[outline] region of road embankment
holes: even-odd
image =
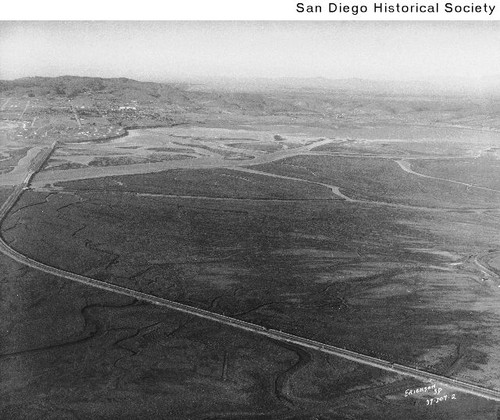
[[[349,350],[268,328],[241,320],[187,305],[110,283],[66,271],[35,260],[13,249],[0,234],[0,252],[21,264],[51,275],[109,292],[131,297],[138,300],[205,319],[265,337],[276,341],[295,345],[318,352],[338,357],[358,363],[402,375],[412,377],[425,382],[437,382],[454,389],[491,400],[500,401],[500,392],[470,383],[427,372],[416,368],[401,365]],[[34,175],[41,169],[58,144],[54,142],[51,147],[41,150],[31,163],[22,183],[16,186],[7,200],[0,209],[0,229],[3,222],[30,183]]]

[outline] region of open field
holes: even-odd
[[[445,180],[429,179],[424,180],[411,174],[403,173],[396,162],[386,159],[367,159],[324,156],[300,156],[268,164],[256,166],[252,168],[260,171],[301,178],[317,182],[336,184],[347,196],[364,200],[380,201],[426,207],[486,208],[496,208],[500,200],[500,192],[480,190],[461,185],[450,183]]]
[[[0,307],[8,315],[1,320],[2,341],[0,362],[2,373],[0,413],[3,418],[136,418],[142,416],[185,419],[200,418],[276,419],[313,418],[333,419],[354,416],[358,418],[391,419],[417,415],[423,419],[441,418],[465,419],[478,414],[485,419],[494,419],[495,403],[442,388],[440,395],[448,395],[450,401],[428,408],[426,401],[434,395],[434,389],[405,398],[405,391],[428,385],[335,359],[221,328],[216,325],[101,292],[65,282],[2,260],[2,272],[16,271],[16,276],[2,277]]]
[[[261,326],[500,392],[500,318],[499,239],[498,144],[500,140],[497,100],[468,102],[457,96],[438,100],[421,96],[383,97],[333,91],[287,89],[270,92],[217,92],[126,80],[62,78],[52,82],[26,81],[0,101],[1,168],[7,171],[1,181],[0,200],[6,200],[15,188],[22,193],[1,223],[1,236],[14,250],[46,265]],[[2,254],[0,292],[0,418],[9,418],[350,419],[498,419],[498,403],[442,387],[407,394],[432,384],[245,331],[81,285],[24,267]],[[34,162],[51,144],[54,150],[40,170]]]
[[[204,196],[218,198],[266,199],[285,200],[334,199],[338,198],[325,188],[314,184],[299,183],[284,179],[271,179],[267,176],[249,173],[241,173],[226,169],[192,170],[184,169],[162,172],[155,174],[147,174],[139,176],[110,177],[69,182],[64,184],[64,188],[69,189],[86,190],[127,192],[133,194],[181,195],[197,197]]]
[[[486,156],[476,159],[461,159],[452,161],[432,160],[411,160],[411,166],[414,171],[430,176],[449,179],[457,181],[494,189],[500,189],[499,183],[500,175],[500,160]]]
[[[271,203],[186,199],[141,195],[108,191],[104,183],[102,190],[87,191],[88,181],[82,181],[81,192],[25,193],[4,226],[4,236],[18,250],[50,265],[228,315],[240,317],[251,322],[396,361],[446,373],[460,359],[460,375],[495,387],[499,386],[488,368],[489,363],[496,363],[485,350],[498,344],[496,301],[499,295],[495,283],[482,283],[479,272],[466,260],[489,245],[497,236],[498,214],[437,214],[363,206],[338,201]],[[453,229],[458,224],[465,226],[460,232]]]

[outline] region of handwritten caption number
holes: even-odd
[[[456,396],[455,394],[451,394],[451,396],[448,396],[447,394],[440,397],[435,397],[430,399],[426,399],[426,405],[433,405],[434,403],[437,404],[440,402],[443,402],[449,400],[456,400]]]

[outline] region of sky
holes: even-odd
[[[107,77],[127,77],[145,81],[162,81],[208,77],[232,77],[301,78],[322,77],[334,79],[355,78],[382,80],[417,80],[491,77],[500,75],[500,21],[444,22],[422,21],[237,21],[88,21],[0,21],[0,79],[13,79],[21,77],[71,75]]]

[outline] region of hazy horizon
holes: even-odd
[[[138,21],[97,21],[89,22],[18,21],[0,23],[0,80],[34,76],[52,77],[66,75],[105,77],[125,77],[147,81],[189,80],[218,78],[251,79],[261,78],[270,79],[291,78],[362,79],[388,81],[445,81],[474,80],[479,81],[498,76],[500,65],[500,22],[432,22],[428,21],[396,22],[329,21],[325,22],[183,21],[142,22]]]

